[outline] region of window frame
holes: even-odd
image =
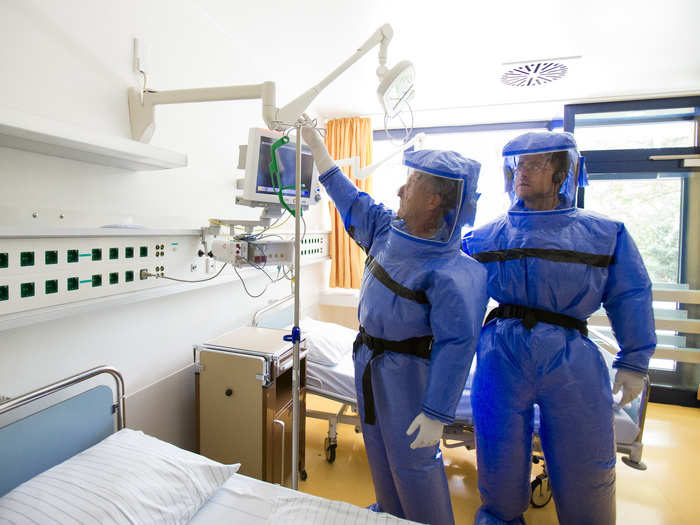
[[[550,131],[557,128],[562,128],[564,124],[563,119],[550,119],[552,120],[521,121],[498,123],[443,126],[438,126],[414,128],[409,138],[409,140],[419,133],[432,134],[443,134],[498,131],[538,129],[546,129]],[[388,131],[389,136],[387,136],[387,130],[381,129],[375,129],[373,132],[373,141],[398,140],[403,140],[405,133],[401,130],[393,129]]]
[[[687,175],[693,168],[683,167],[683,160],[649,160],[652,155],[677,155],[700,154],[700,147],[647,148],[603,150],[584,150],[579,153],[584,157],[589,180],[637,180],[654,178],[665,175],[682,178],[680,206],[679,271],[678,282],[686,282],[686,261],[688,218],[688,184]],[[683,120],[697,120],[700,113],[700,96],[666,98],[575,104],[564,105],[563,130],[575,134],[576,115],[667,109],[694,108],[694,112],[648,117],[615,118],[607,117],[584,123],[578,123],[579,127],[613,125],[627,123],[665,122]],[[585,188],[578,189],[577,200],[577,207],[585,208]]]

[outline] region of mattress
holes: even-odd
[[[335,366],[330,366],[322,365],[312,361],[307,360],[307,389],[315,393],[329,397],[339,397],[351,400],[355,404],[354,366],[352,352],[348,352]]]

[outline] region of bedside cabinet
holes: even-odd
[[[201,454],[222,463],[241,463],[240,473],[266,481],[291,487],[292,463],[292,380],[293,344],[282,339],[289,331],[255,327],[242,327],[194,347],[197,365],[196,390],[197,396],[199,448]],[[305,385],[306,353],[303,340],[300,345],[300,366],[299,469],[301,480],[305,479]]]

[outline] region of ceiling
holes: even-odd
[[[308,0],[289,2],[270,0],[241,8],[240,3],[227,0],[197,0],[221,29],[231,35],[233,42],[250,41],[240,52],[249,56],[250,70],[240,73],[249,80],[275,80],[280,106],[315,84],[347,58],[383,23],[390,22],[395,34],[389,48],[389,67],[403,58],[413,61],[416,69],[416,95],[412,103],[417,126],[457,123],[555,117],[564,102],[598,99],[640,97],[700,92],[700,2],[693,0],[648,1],[644,0],[590,0],[583,2],[549,0],[472,2],[468,1],[355,0],[351,2]],[[381,114],[376,95],[377,50],[373,50],[323,91],[310,109],[321,117]],[[561,61],[569,68],[566,78],[537,87],[515,87],[503,85],[501,77],[514,63],[559,57],[581,57]]]

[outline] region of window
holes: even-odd
[[[623,222],[637,244],[652,281],[656,283],[676,283],[680,281],[681,217],[683,194],[683,178],[658,178],[653,179],[592,180],[586,189],[585,208],[596,211]]]
[[[580,150],[585,158],[589,176],[589,186],[579,194],[579,205],[602,213],[625,223],[641,253],[652,280],[657,283],[678,283],[684,281],[686,200],[688,170],[679,157],[700,153],[695,145],[696,137],[695,123],[700,105],[700,97],[682,97],[678,98],[572,105],[565,107],[565,129],[574,133]]]
[[[575,115],[575,133],[578,146],[582,150],[643,149],[678,147],[694,147],[694,126],[695,108],[682,108],[670,110],[646,110],[611,113],[600,113]]]
[[[623,221],[635,240],[655,287],[682,288],[686,279],[686,247],[688,207],[698,205],[688,202],[688,167],[684,158],[700,158],[696,125],[700,109],[700,97],[681,97],[676,98],[574,105],[565,107],[565,129],[573,132],[585,158],[589,173],[590,185],[579,193],[579,204]],[[660,392],[664,399],[683,404],[697,391],[698,364],[654,357],[650,362],[651,395]],[[687,334],[666,330],[656,330],[658,345],[682,348],[697,346]],[[653,302],[656,317],[682,319],[690,312],[679,311],[676,303],[667,304]]]

